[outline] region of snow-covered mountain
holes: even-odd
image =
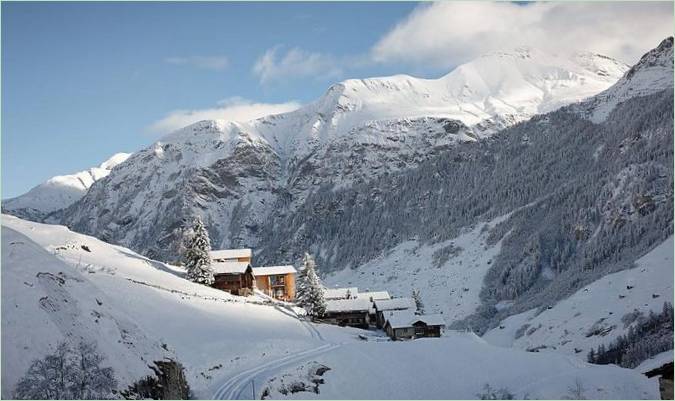
[[[125,161],[131,155],[128,153],[117,153],[98,166],[90,169],[72,174],[53,177],[24,194],[14,198],[3,200],[2,205],[3,212],[36,220],[42,219],[50,213],[69,206],[81,198],[94,182],[107,176],[115,166]]]
[[[79,231],[92,234],[159,258],[175,257],[181,229],[187,219],[198,214],[204,217],[216,247],[243,246],[256,247],[270,213],[293,213],[319,185],[346,187],[413,167],[457,143],[475,141],[532,116],[587,97],[610,87],[628,67],[607,57],[587,53],[566,57],[549,55],[536,49],[521,48],[508,52],[492,53],[460,66],[445,76],[432,80],[403,76],[344,81],[333,86],[318,100],[295,111],[247,122],[203,121],[174,132],[153,145],[136,153],[99,185],[94,185],[82,200],[65,211],[63,222]]]
[[[605,104],[598,97],[542,115],[506,129],[484,141],[470,142],[446,149],[416,167],[348,187],[318,187],[294,213],[272,215],[261,234],[262,256],[270,260],[296,258],[308,249],[315,254],[324,273],[338,270],[326,278],[332,284],[373,287],[385,285],[401,295],[408,295],[414,286],[422,289],[426,304],[447,315],[448,323],[484,331],[510,315],[556,304],[589,283],[616,271],[630,268],[633,262],[672,235],[673,127],[672,61],[670,57],[670,80],[652,82],[653,92],[647,94],[625,85],[627,93],[637,93],[617,104],[605,121],[595,124],[578,111],[584,107]],[[640,68],[633,75],[631,82],[650,81]],[[659,46],[668,61],[667,46]]]
[[[671,37],[665,40],[656,48],[645,54],[638,63],[628,70],[617,83],[588,102],[584,102],[580,107],[584,115],[588,116],[591,120],[597,123],[604,121],[618,104],[633,97],[648,95],[673,86],[673,38]]]

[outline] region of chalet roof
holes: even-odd
[[[358,299],[359,298],[366,299],[374,301],[379,300],[386,300],[391,299],[391,297],[387,291],[367,291],[365,292],[361,292],[357,294]]]
[[[254,266],[253,271],[254,276],[264,276],[273,275],[286,274],[293,273],[291,274],[297,273],[296,269],[291,265],[284,265],[282,266],[255,267]]]
[[[347,293],[349,293],[350,298],[352,297],[356,298],[358,295],[358,288],[354,287],[350,287],[348,288],[326,288],[324,291],[324,297],[326,300],[337,299],[347,299]]]
[[[371,301],[364,299],[353,298],[351,299],[342,299],[326,300],[327,307],[326,308],[326,312],[367,312],[371,306]]]
[[[210,255],[211,259],[226,259],[247,258],[252,258],[252,249],[226,249],[224,250],[211,250]]]
[[[212,262],[211,266],[215,274],[241,274],[245,272],[250,265],[248,262],[240,262],[228,261],[226,262]]]
[[[414,324],[418,322],[422,322],[429,326],[445,326],[445,322],[442,315],[438,314],[422,315],[417,315],[411,310],[400,310],[396,311],[389,311],[385,312],[386,321],[385,326],[388,324],[394,329],[399,328],[413,327]]]
[[[414,300],[411,298],[392,298],[394,299],[376,300],[374,301],[375,309],[378,311],[400,310],[409,309],[415,309],[416,307]]]

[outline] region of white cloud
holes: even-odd
[[[339,64],[332,56],[325,54],[305,51],[299,48],[292,48],[284,54],[279,54],[281,49],[277,46],[266,51],[256,62],[253,68],[253,71],[259,79],[261,84],[292,78],[304,78],[308,77],[317,78],[333,78],[342,75],[342,70],[339,66]]]
[[[204,69],[219,70],[225,69],[229,64],[228,58],[224,56],[192,56],[188,57],[170,57],[165,59],[166,63],[177,65],[187,65]]]
[[[669,2],[578,2],[531,3],[527,5],[520,5],[509,2],[442,2],[421,5],[376,43],[370,51],[374,61],[384,63],[403,63],[449,68],[489,51],[512,48],[521,45],[530,45],[549,52],[563,52],[573,50],[586,50],[608,55],[630,64],[635,63],[644,52],[656,46],[667,36],[672,35],[673,19],[673,4]]]
[[[292,111],[300,107],[299,103],[293,101],[284,103],[259,103],[238,97],[232,97],[219,102],[217,107],[205,109],[191,110],[176,110],[169,113],[163,118],[151,125],[148,129],[150,132],[160,134],[167,133],[199,121],[206,120],[215,120],[248,121],[268,115],[282,113]]]

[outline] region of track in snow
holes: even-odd
[[[268,379],[276,373],[287,366],[292,365],[307,359],[333,350],[341,346],[341,344],[324,344],[324,345],[274,360],[244,371],[240,372],[233,376],[220,386],[213,395],[213,399],[256,399],[252,395],[253,388],[252,383],[255,384],[256,394],[266,379]]]

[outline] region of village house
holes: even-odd
[[[387,291],[368,291],[364,292],[358,293],[358,299],[367,299],[371,302],[371,306],[369,310],[369,324],[375,324],[376,320],[376,310],[374,306],[374,302],[380,300],[385,300],[392,299]]]
[[[221,290],[230,292],[234,295],[247,296],[252,294],[255,280],[250,262],[224,261],[217,261],[213,260],[211,264],[214,274],[214,282],[212,286]]]
[[[377,328],[383,328],[386,320],[385,312],[405,310],[416,311],[416,304],[412,298],[391,298],[393,299],[375,300],[374,304],[376,315],[376,324]]]
[[[341,326],[349,326],[367,329],[369,326],[369,311],[372,307],[372,303],[368,299],[354,298],[348,299],[334,299],[326,301],[326,312],[322,320],[327,323],[334,324]]]
[[[423,315],[418,315],[410,310],[398,310],[396,311],[389,311],[385,312],[386,317],[386,321],[384,325],[384,330],[392,340],[412,339],[426,337],[440,337],[446,325],[441,314]]]
[[[253,268],[253,274],[257,289],[269,296],[279,300],[290,301],[295,298],[295,278],[297,271],[292,265],[285,265],[283,266],[259,267]]]
[[[292,266],[252,267],[252,249],[233,249],[231,250],[218,250],[210,252],[211,264],[214,274],[214,280],[213,287],[229,292],[235,295],[246,296],[251,295],[254,289],[258,289],[267,295],[285,301],[289,301],[295,298],[295,279],[296,269]]]

